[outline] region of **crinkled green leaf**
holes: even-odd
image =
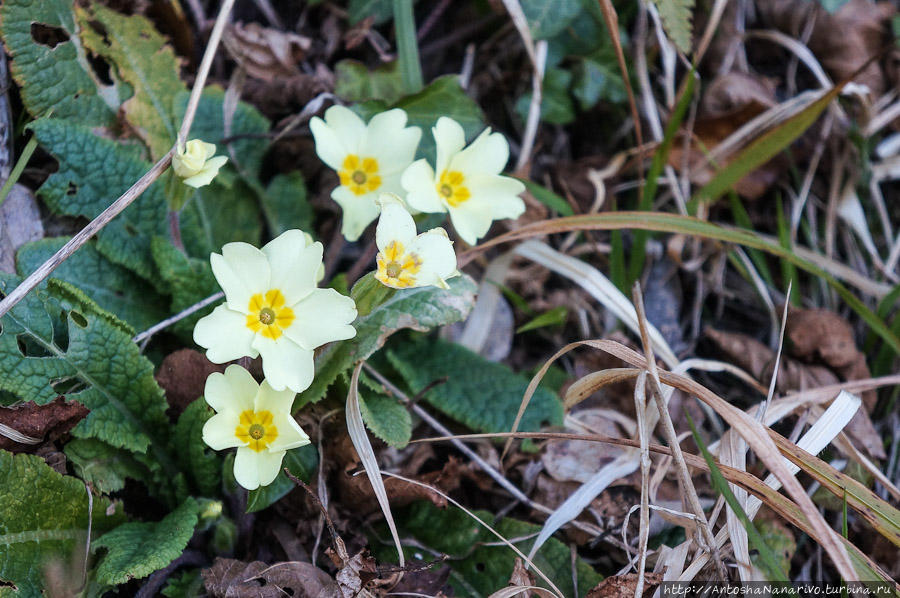
[[[691,51],[692,31],[692,13],[696,0],[652,0],[659,12],[665,30],[671,40],[680,51],[686,54]]]
[[[180,223],[183,241],[186,249],[190,255],[207,260],[211,252],[220,252],[223,245],[229,242],[238,241],[259,245],[262,229],[262,224],[257,203],[254,199],[253,192],[239,179],[229,188],[215,182],[194,192],[181,213]]]
[[[186,472],[200,493],[206,496],[215,496],[221,488],[221,480],[222,460],[216,453],[208,448],[201,440],[203,427],[206,422],[213,414],[203,398],[198,398],[190,404],[180,416],[175,427],[171,442],[173,455],[175,454],[182,471]]]
[[[152,474],[133,454],[92,438],[76,438],[69,441],[66,445],[64,451],[79,477],[88,482],[101,494],[109,494],[123,489],[127,478],[148,481],[152,479]]]
[[[198,519],[199,505],[193,498],[188,498],[175,510],[159,522],[131,522],[121,525],[94,541],[92,549],[106,548],[107,552],[96,568],[96,578],[101,583],[112,585],[122,584],[132,579],[142,578],[166,566],[181,555],[192,536]]]
[[[91,242],[82,247],[54,270],[52,276],[75,285],[92,298],[100,307],[126,321],[137,330],[143,330],[157,323],[169,314],[161,308],[166,302],[153,287],[125,268],[106,259]],[[25,245],[19,249],[16,259],[17,271],[23,277],[31,273],[65,244],[70,237],[45,238]]]
[[[53,385],[64,380],[77,385],[66,395],[91,411],[72,431],[78,437],[99,439],[112,445],[138,453],[145,453],[153,446],[155,456],[173,476],[175,471],[169,459],[154,441],[169,430],[163,393],[153,378],[153,366],[132,341],[133,330],[114,316],[102,310],[79,290],[66,283],[51,278],[46,291],[34,291],[0,320],[0,389],[12,392],[23,400],[44,404],[59,396]],[[6,275],[0,278],[0,291],[8,292],[18,284],[18,278]],[[62,329],[54,330],[52,316],[63,314]],[[19,342],[30,341],[31,347],[24,355]]]
[[[308,200],[307,188],[303,175],[298,171],[294,171],[287,174],[280,174],[274,177],[266,188],[265,194],[261,199],[261,205],[271,237],[275,237],[290,229],[299,229],[312,234],[314,212]]]
[[[379,100],[391,103],[400,100],[403,94],[403,85],[396,61],[383,64],[372,70],[362,63],[351,59],[346,59],[337,63],[335,67],[335,94],[349,102],[356,102],[372,100]]]
[[[55,118],[72,118],[87,126],[112,126],[116,120],[116,113],[121,103],[120,96],[127,91],[100,82],[88,60],[86,51],[79,37],[79,31],[73,12],[74,3],[69,0],[5,0],[0,6],[0,18],[5,45],[12,58],[11,69],[12,76],[21,88],[22,102],[34,118],[45,116],[51,109]]]
[[[574,79],[572,91],[582,110],[587,110],[593,107],[603,99],[612,103],[622,103],[628,100],[623,80],[615,62],[615,56],[611,55],[612,61],[600,60],[593,57],[586,57],[577,64],[574,70]]]
[[[205,586],[199,569],[191,569],[174,575],[167,580],[166,585],[161,591],[161,595],[167,598],[193,598],[206,594],[202,591]]]
[[[76,16],[82,31],[82,39],[86,48],[103,57],[116,69],[118,76],[132,87],[134,95],[122,104],[123,113],[130,126],[146,143],[154,160],[163,156],[174,144],[180,122],[175,115],[173,100],[185,87],[178,77],[180,65],[173,51],[148,19],[139,15],[122,15],[98,3],[88,9],[76,8]]]
[[[395,514],[402,537],[412,537],[425,546],[437,552],[447,554],[451,557],[447,562],[453,571],[449,581],[459,595],[483,598],[508,585],[515,563],[516,554],[493,534],[459,508],[452,507],[441,509],[426,501],[420,501]],[[572,554],[568,546],[552,537],[538,552],[534,559],[535,566],[551,579],[564,596],[584,596],[603,579],[589,564],[576,557],[574,564],[578,587],[576,592],[573,587],[573,567]],[[540,526],[510,518],[496,519],[495,515],[485,510],[473,513],[527,555],[535,534],[540,530]],[[396,554],[383,543],[371,542],[376,558],[389,561],[396,560]],[[409,559],[420,549],[406,548]],[[536,575],[537,585],[547,585]]]
[[[532,35],[536,39],[546,39],[552,37],[562,31],[581,13],[582,7],[580,0],[521,0],[521,6],[528,22]]]
[[[69,563],[73,555],[83,550],[87,533],[89,508],[87,490],[83,482],[73,477],[61,475],[50,467],[39,457],[25,454],[15,455],[0,449],[0,585],[4,582],[16,584],[18,598],[42,597],[43,567],[53,558]],[[106,514],[111,505],[107,499],[95,497],[93,502],[92,529],[94,533],[103,533],[123,521],[125,517],[118,505],[111,514]]]
[[[358,317],[353,324],[357,331],[355,338],[330,344],[316,356],[316,373],[312,385],[295,400],[294,407],[295,411],[307,403],[319,401],[334,381],[358,361],[367,358],[384,345],[388,337],[399,330],[408,328],[423,331],[462,320],[468,315],[474,303],[477,286],[467,275],[449,280],[449,289],[445,290],[434,287],[420,287],[396,292],[366,315]],[[364,284],[371,274],[360,281],[356,285]]]
[[[369,388],[370,392],[360,392],[359,399],[361,415],[366,425],[376,436],[392,446],[399,448],[403,448],[409,443],[412,432],[412,422],[410,414],[406,407],[395,399],[385,395],[382,387],[374,381],[363,375],[360,380]]]
[[[56,119],[41,119],[29,125],[39,142],[59,162],[59,167],[37,191],[52,211],[58,214],[92,219],[96,217],[145,173],[152,166],[140,158],[138,148],[130,147],[94,135],[89,127],[73,122]],[[152,282],[155,277],[155,269],[150,253],[150,239],[156,235],[167,236],[166,202],[161,184],[153,184],[127,208],[97,233],[96,249],[112,262],[120,264]]]
[[[505,365],[490,361],[460,345],[439,339],[423,339],[392,344],[388,351],[388,359],[401,375],[413,393],[418,393],[436,381],[443,381],[431,387],[422,397],[434,407],[473,430],[484,432],[506,432],[511,429],[528,384],[528,379],[513,372]],[[564,412],[560,399],[545,388],[537,387],[518,429],[532,431],[540,429],[542,425],[562,425]]]
[[[152,255],[162,283],[172,297],[171,313],[178,313],[220,290],[212,272],[208,259],[191,258],[186,256],[163,238],[155,238],[152,243]],[[173,332],[189,333],[198,319],[211,312],[215,305],[213,304],[181,320],[172,327]]]
[[[248,492],[247,513],[259,511],[266,508],[284,496],[297,486],[288,478],[283,471],[285,467],[296,477],[309,484],[316,472],[318,465],[318,453],[315,447],[310,444],[286,452],[279,474],[271,484],[264,486]]]

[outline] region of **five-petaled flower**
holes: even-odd
[[[356,241],[368,225],[378,217],[379,210],[376,199],[383,192],[403,193],[399,177],[412,162],[421,136],[421,130],[416,127],[406,127],[407,115],[402,109],[394,109],[375,115],[367,124],[349,109],[341,106],[333,106],[326,111],[324,120],[317,117],[311,120],[310,128],[315,139],[317,155],[338,174],[341,184],[332,191],[331,196],[343,209],[342,233],[350,241]]]
[[[508,160],[509,146],[503,135],[486,129],[466,148],[463,127],[451,118],[441,117],[432,130],[437,149],[435,169],[424,158],[415,162],[402,174],[401,183],[407,192],[406,201],[411,208],[424,212],[449,212],[454,228],[464,241],[472,245],[486,234],[493,220],[519,217],[525,210],[524,201],[518,196],[526,189],[519,180],[500,175]]]
[[[217,174],[219,170],[227,161],[227,156],[215,156],[216,146],[198,139],[194,139],[187,142],[184,147],[179,147],[172,158],[172,166],[176,174],[183,179],[183,183],[192,187],[196,188],[208,185]]]
[[[234,467],[235,480],[248,491],[270,484],[278,474],[284,456],[287,450],[310,444],[309,438],[289,413],[296,393],[290,390],[275,391],[265,380],[259,386],[248,371],[237,365],[231,365],[222,373],[213,373],[207,378],[204,395],[206,402],[217,412],[205,424],[202,431],[202,440],[214,450],[221,450],[238,447]]]
[[[241,242],[227,243],[220,254],[213,253],[210,258],[213,272],[224,292],[226,301],[196,323],[193,340],[207,350],[207,356],[213,363],[223,363],[247,356],[253,358],[261,354],[263,371],[269,384],[276,390],[290,389],[295,392],[302,392],[312,383],[314,373],[313,351],[322,344],[354,337],[357,331],[350,325],[357,313],[354,301],[332,289],[318,289],[317,284],[321,270],[323,246],[298,229],[287,231],[260,249]]]
[[[397,289],[426,286],[448,287],[446,279],[459,275],[455,252],[444,228],[435,228],[417,235],[414,221],[397,196],[392,194],[383,194],[378,200],[381,205],[381,214],[376,229],[376,243],[379,250],[375,278],[385,285]]]

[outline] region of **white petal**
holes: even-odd
[[[402,199],[405,194],[404,190],[401,184],[401,175],[400,171],[395,173],[382,176],[382,184],[376,191],[379,196],[384,193],[390,193],[396,195]]]
[[[246,315],[231,309],[226,305],[222,304],[215,308],[212,313],[200,319],[195,326],[193,333],[194,341],[200,346],[207,349],[206,355],[208,359],[214,363],[225,363],[245,356],[255,358],[257,354],[256,350],[252,348],[254,333],[246,325]]]
[[[204,425],[202,431],[202,439],[208,446],[214,450],[222,450],[230,448],[245,446],[247,444],[241,440],[234,434],[239,423],[239,412],[232,410],[226,410],[211,417]]]
[[[470,189],[472,196],[471,201],[487,204],[490,208],[493,219],[518,218],[525,210],[525,203],[518,195],[525,191],[525,185],[519,180],[509,177],[490,175],[479,175],[471,178]]]
[[[276,341],[258,334],[253,341],[253,347],[261,354],[263,370],[266,380],[273,389],[282,390],[289,388],[297,393],[302,392],[311,384],[314,374],[313,351],[303,348],[290,339],[287,335],[283,335]]]
[[[407,192],[405,200],[410,207],[423,212],[445,212],[446,210],[437,192],[434,171],[425,159],[414,162],[402,173],[401,182],[403,189]]]
[[[264,293],[269,289],[270,277],[270,268],[266,256],[258,249],[247,243],[233,242],[223,246],[221,259],[214,257],[218,254],[211,254],[211,263],[214,274],[225,292],[229,308],[247,313],[250,297],[256,293]]]
[[[421,258],[422,262],[420,269],[416,276],[416,281],[422,285],[432,285],[444,288],[446,285],[445,280],[457,274],[457,259],[450,240],[443,229],[434,229],[418,236],[409,246],[409,251],[415,253]]]
[[[449,169],[453,171],[461,171],[468,177],[475,174],[481,174],[498,175],[505,167],[509,158],[509,145],[502,133],[494,133],[488,128],[483,131],[475,141],[450,160]]]
[[[442,173],[446,169],[454,155],[462,150],[465,145],[465,132],[461,125],[456,121],[448,117],[440,117],[432,131],[436,145],[436,156],[435,169],[438,174]]]
[[[227,303],[231,309],[247,314],[248,310],[248,306],[250,298],[254,292],[260,291],[252,291],[246,285],[230,267],[222,255],[213,252],[210,256],[210,260],[212,271],[219,285],[225,293]]]
[[[376,244],[379,250],[383,251],[391,242],[396,241],[406,247],[416,237],[416,227],[413,218],[400,202],[392,199],[390,195],[382,194],[382,209],[376,230]]]
[[[274,452],[265,451],[258,452],[246,447],[240,447],[237,452],[234,464],[234,473],[236,481],[243,487],[252,491],[260,486],[268,485],[274,480],[281,468],[284,451]]]
[[[269,445],[268,450],[272,452],[284,451],[310,444],[310,440],[308,436],[290,414],[281,414],[275,416],[274,423],[278,431],[278,437]]]
[[[329,342],[353,338],[357,332],[350,324],[356,319],[357,311],[354,301],[332,289],[317,289],[294,307],[295,321],[283,332],[286,336],[303,348],[311,352],[317,347]]]
[[[378,197],[376,192],[358,196],[347,188],[342,186],[337,188],[332,192],[331,196],[343,209],[342,226],[342,233],[349,242],[357,241],[368,225],[377,218],[380,211],[374,200]]]
[[[325,122],[335,133],[343,146],[350,153],[358,154],[365,139],[366,131],[366,124],[358,115],[351,110],[342,106],[336,105],[329,108],[325,113]]]
[[[379,174],[383,176],[400,172],[408,166],[413,161],[421,136],[421,129],[414,127],[405,128],[407,117],[406,113],[400,109],[393,109],[376,115],[370,120],[367,129],[366,138],[361,150],[361,155],[374,157],[378,160],[379,168]]]
[[[292,229],[285,232],[265,245],[262,250],[268,259],[271,270],[271,288],[280,289],[284,295],[289,307],[310,293],[317,286],[317,275],[322,262],[322,243],[307,244],[306,233],[297,229]]]
[[[260,386],[253,403],[255,411],[265,410],[274,414],[285,413],[290,413],[291,409],[296,393],[289,389],[285,389],[278,391],[274,390],[265,379]]]
[[[492,221],[490,206],[474,202],[471,198],[458,207],[449,209],[451,220],[455,230],[466,243],[473,245],[489,231]]]
[[[317,154],[322,161],[331,168],[336,171],[341,169],[346,156],[352,152],[342,144],[336,132],[331,128],[320,117],[314,117],[310,122],[310,129],[313,135],[315,142],[315,149]]]
[[[233,364],[227,367],[224,373],[214,372],[207,377],[204,392],[204,397],[206,401],[215,411],[220,412],[231,409],[240,412],[246,410],[253,409],[253,401],[258,391],[259,386],[248,371],[240,366]]]

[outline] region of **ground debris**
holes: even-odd
[[[301,562],[285,562],[268,565],[260,561],[246,562],[233,559],[217,558],[212,567],[203,570],[202,575],[205,588],[213,598],[278,598],[289,595],[299,598],[341,598],[337,584],[331,576],[309,563]]]

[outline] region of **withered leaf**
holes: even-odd
[[[49,403],[42,405],[30,402],[14,407],[0,407],[0,423],[26,436],[39,440],[54,441],[68,432],[82,419],[88,414],[88,410],[78,402],[72,401],[67,402],[64,397],[58,397]],[[14,452],[21,452],[30,450],[34,445],[18,443],[0,433],[0,448]]]
[[[205,588],[213,598],[280,598],[289,594],[297,598],[336,598],[340,596],[336,583],[328,574],[309,563],[301,562],[285,562],[268,565],[260,561],[246,562],[233,559],[217,558],[212,567],[201,571]]]
[[[607,577],[587,594],[587,598],[632,598],[634,597],[639,577],[635,572],[630,574],[618,575]],[[642,598],[650,598],[654,593],[656,589],[662,581],[663,577],[663,573],[644,573],[644,585],[642,593]]]

